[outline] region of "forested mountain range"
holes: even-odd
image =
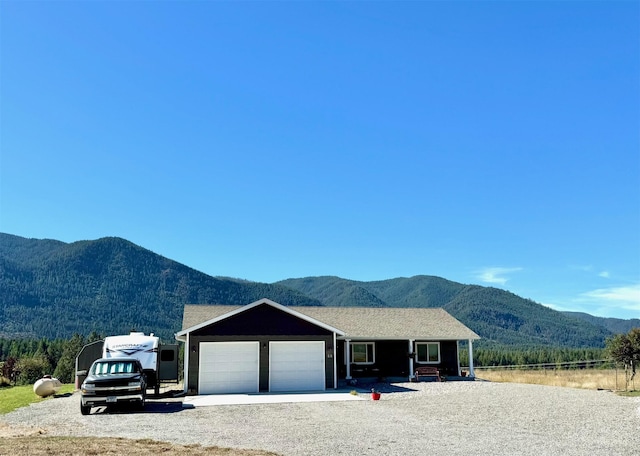
[[[613,333],[595,322],[587,322],[581,319],[570,317],[544,306],[501,289],[456,283],[442,278],[430,276],[417,276],[409,278],[398,278],[380,281],[362,282],[343,279],[336,277],[313,277],[283,280],[277,283],[297,290],[328,305],[341,306],[363,306],[367,305],[397,307],[442,307],[477,333],[487,342],[510,345],[553,345],[579,347],[592,347],[603,346],[605,339]]]
[[[66,338],[75,333],[86,335],[93,331],[105,335],[128,333],[131,329],[156,333],[169,342],[180,328],[184,304],[246,304],[265,297],[285,305],[377,306],[406,307],[442,307],[481,336],[484,344],[528,346],[602,347],[606,337],[617,331],[606,328],[596,320],[589,322],[574,316],[568,316],[500,289],[462,284],[431,276],[420,276],[371,282],[359,282],[333,277],[313,277],[287,280],[271,284],[209,276],[122,239],[114,237],[68,243],[52,240],[36,240],[0,233],[0,338]]]
[[[580,319],[588,322],[600,327],[602,327],[613,333],[618,334],[628,333],[632,328],[640,328],[640,319],[636,318],[632,319],[606,318],[598,317],[585,313],[564,311],[563,314],[570,317]]]
[[[212,277],[154,253],[121,238],[104,238],[93,241],[81,241],[67,244],[59,241],[27,239],[0,233],[0,337],[48,338],[69,337],[75,333],[88,334],[92,331],[106,335],[127,333],[132,329],[155,333],[168,340],[181,328],[183,306],[187,303],[246,304],[266,296],[285,305],[322,305],[318,301],[283,286]]]

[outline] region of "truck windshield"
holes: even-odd
[[[91,373],[95,374],[112,374],[131,373],[136,372],[135,364],[132,362],[111,361],[109,362],[105,362],[95,363]]]

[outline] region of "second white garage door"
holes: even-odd
[[[321,341],[307,341],[279,342],[270,342],[270,376],[269,387],[270,391],[316,391],[325,389],[325,343]]]
[[[199,387],[199,394],[257,393],[259,389],[259,342],[202,342],[200,346]]]

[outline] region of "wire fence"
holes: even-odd
[[[580,369],[603,368],[615,368],[615,363],[609,359],[601,359],[599,360],[586,360],[563,362],[529,364],[508,365],[476,366],[475,365],[474,370],[500,370],[498,369],[509,370],[513,369],[530,370],[557,369]]]

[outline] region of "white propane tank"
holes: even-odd
[[[49,375],[47,375],[42,378],[36,381],[33,388],[35,394],[41,397],[46,397],[57,393],[60,389],[62,385],[60,381],[56,378],[53,378]]]

